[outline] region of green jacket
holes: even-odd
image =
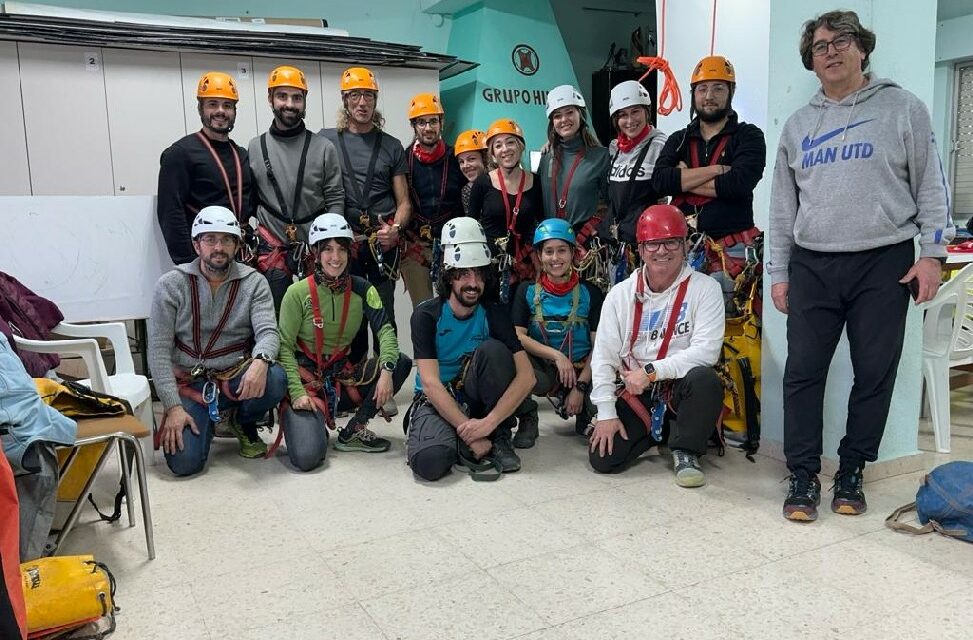
[[[324,335],[321,353],[326,361],[336,350],[349,346],[365,317],[379,344],[379,360],[383,363],[395,363],[400,355],[395,331],[383,307],[377,290],[366,279],[352,275],[348,313],[343,330],[339,333],[344,302],[344,292],[335,293],[325,285],[317,285]],[[301,351],[297,340],[304,342],[310,350],[314,350],[314,339],[313,313],[308,283],[305,279],[291,285],[286,291],[281,306],[279,324],[281,342],[279,360],[287,375],[289,393],[291,401],[306,395],[300,378],[296,356]]]

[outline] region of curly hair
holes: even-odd
[[[344,105],[338,109],[336,117],[336,129],[339,131],[347,130],[349,117],[350,117],[349,112]],[[380,111],[376,108],[374,111],[372,119],[372,123],[375,128],[381,130],[385,124],[385,120]]]
[[[452,292],[452,284],[465,269],[446,269],[440,266],[436,285],[436,289],[439,296],[444,302],[448,300]],[[473,270],[478,271],[484,280],[484,290],[481,300],[496,300],[498,287],[496,269],[491,265],[472,268]]]
[[[865,55],[861,65],[862,72],[868,68],[870,54],[874,51],[876,44],[876,37],[875,33],[863,27],[857,14],[853,11],[834,10],[820,15],[813,19],[807,21],[803,24],[799,48],[803,65],[808,70],[813,70],[813,57],[811,49],[814,43],[814,34],[817,29],[823,27],[836,33],[852,35],[856,40],[859,47]]]

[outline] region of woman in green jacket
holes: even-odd
[[[388,450],[390,441],[376,436],[366,424],[400,388],[412,368],[411,358],[400,354],[395,332],[375,287],[362,277],[349,275],[348,266],[353,233],[343,215],[328,212],[315,218],[309,233],[309,242],[314,253],[315,272],[313,276],[290,285],[282,300],[279,324],[281,340],[280,361],[287,375],[289,400],[283,413],[283,430],[289,458],[294,466],[303,471],[313,469],[324,460],[328,443],[327,427],[334,428],[335,415],[339,409],[356,408],[356,413],[337,434],[335,449],[342,451],[382,452]],[[351,343],[364,318],[369,323],[379,348],[379,356],[354,363],[347,360]]]

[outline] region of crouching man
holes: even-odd
[[[443,265],[437,285],[439,296],[418,305],[411,319],[412,339],[417,366],[416,397],[407,417],[407,453],[410,466],[418,477],[430,481],[440,479],[458,462],[477,479],[492,467],[501,472],[514,472],[520,469],[520,459],[513,450],[511,439],[513,413],[530,392],[535,382],[530,362],[515,333],[509,314],[499,304],[482,301],[492,271],[490,253],[482,226],[472,218],[461,217],[447,222],[442,231]]]
[[[240,455],[247,458],[261,458],[268,450],[256,431],[256,423],[281,401],[286,392],[286,375],[275,361],[280,346],[271,294],[266,279],[255,270],[234,260],[243,235],[233,212],[222,206],[203,207],[193,222],[191,236],[198,258],[163,275],[156,284],[150,320],[148,359],[155,386],[166,413],[155,437],[164,450],[167,463],[174,474],[182,476],[197,474],[205,467],[216,424],[223,422],[240,442]]]
[[[719,282],[690,268],[686,261],[687,226],[682,211],[671,205],[651,205],[641,215],[636,226],[636,237],[643,266],[609,291],[604,302],[592,359],[592,400],[597,409],[597,421],[590,440],[589,461],[595,472],[620,473],[651,447],[666,442],[672,454],[677,485],[684,487],[700,487],[706,482],[699,463],[722,408],[723,387],[714,367],[719,359],[725,326],[722,292]],[[665,421],[667,412],[673,420]]]

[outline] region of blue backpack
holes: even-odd
[[[924,477],[916,496],[916,501],[895,510],[886,520],[886,525],[893,530],[913,534],[925,534],[933,531],[973,543],[973,461],[954,461],[937,467]],[[901,523],[897,521],[901,515],[912,510],[916,510],[921,527]]]

